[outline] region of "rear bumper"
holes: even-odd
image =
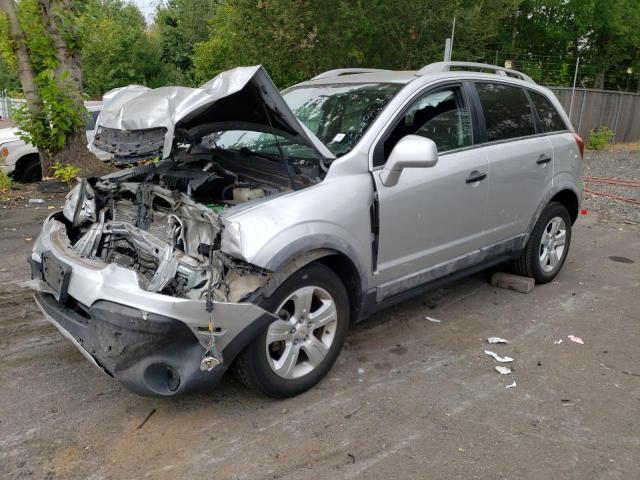
[[[140,288],[135,272],[119,266],[85,259],[76,255],[69,244],[64,225],[50,216],[45,223],[29,260],[37,304],[47,319],[94,364],[135,392],[146,395],[167,396],[214,387],[237,354],[276,317],[254,304],[242,303],[214,302],[212,314],[215,330],[215,351],[222,356],[223,362],[210,371],[200,371],[201,361],[209,346],[210,336],[208,329],[210,316],[206,309],[205,301],[180,298],[149,292]],[[45,253],[69,267],[70,273],[64,297],[57,300],[42,280],[42,259]]]

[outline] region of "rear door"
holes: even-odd
[[[476,82],[475,86],[484,122],[485,145],[484,149],[488,162],[489,193],[487,227],[485,233],[485,244],[490,245],[502,242],[527,232],[532,218],[545,193],[550,189],[553,177],[553,149],[551,143],[541,130],[525,89],[517,85],[495,82]]]

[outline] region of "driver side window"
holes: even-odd
[[[472,145],[472,131],[469,111],[466,105],[462,94],[461,87],[451,87],[429,93],[421,97],[406,110],[399,122],[389,134],[384,142],[384,162],[386,160],[398,141],[406,135],[412,134],[427,137],[435,142],[439,153]]]

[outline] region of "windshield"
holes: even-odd
[[[379,113],[402,86],[391,84],[368,83],[366,84],[336,84],[294,87],[286,91],[283,96],[287,104],[305,126],[310,130],[337,156],[345,155],[353,148]]]
[[[403,85],[393,84],[367,83],[365,84],[335,84],[293,87],[283,92],[283,97],[290,108],[300,121],[323,142],[336,157],[346,154],[353,148],[379,113]],[[239,130],[230,130],[211,134],[202,140],[211,147],[233,150],[248,151],[264,155],[292,157],[306,159],[317,159],[318,155],[314,149],[281,136],[270,133]]]

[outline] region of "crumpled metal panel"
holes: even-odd
[[[103,108],[96,123],[98,132],[100,127],[128,131],[146,130],[163,127],[167,129],[161,157],[166,158],[171,153],[176,125],[197,114],[201,114],[218,101],[233,94],[246,90],[258,95],[260,104],[255,111],[266,111],[271,119],[276,119],[281,131],[314,149],[324,158],[331,159],[336,158],[319,139],[300,122],[289,108],[266,72],[261,66],[237,67],[221,73],[198,88],[170,86],[151,89],[137,85],[118,88],[107,92],[103,98]],[[207,118],[208,122],[218,122],[232,121],[233,109],[225,109],[224,113],[218,113],[215,119]],[[265,121],[265,128],[270,127],[271,122]]]

